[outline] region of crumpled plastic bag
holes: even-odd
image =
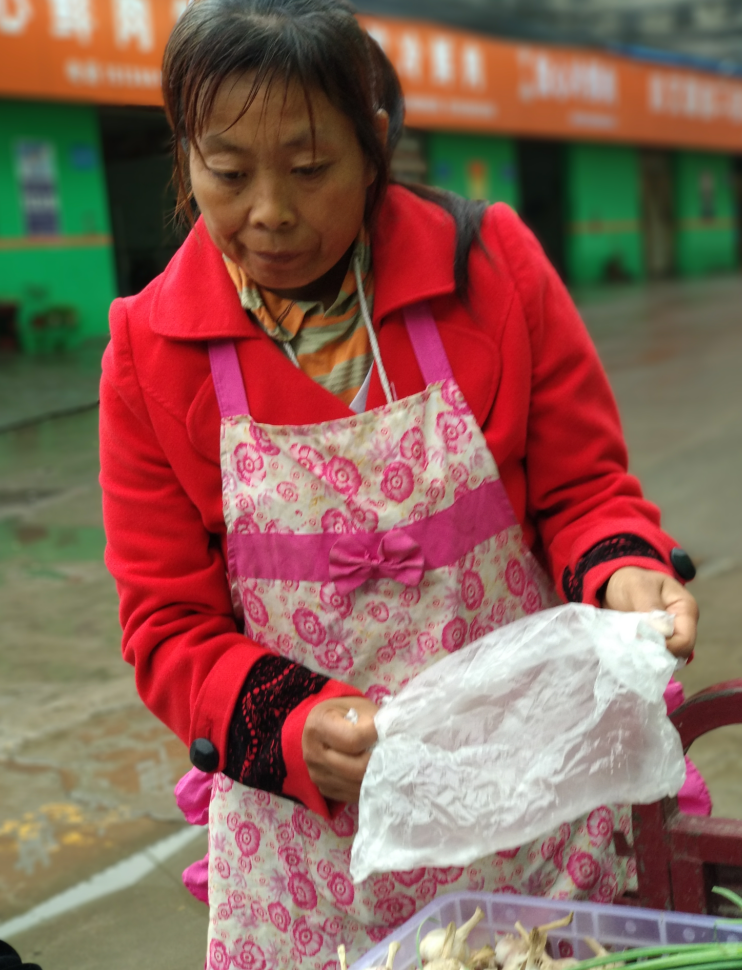
[[[424,866],[464,866],[493,853],[529,842],[605,803],[648,803],[679,791],[686,773],[680,738],[667,716],[663,693],[676,666],[662,635],[672,631],[672,617],[599,610],[587,605],[573,604],[534,614],[487,635],[426,669],[381,707],[374,720],[378,734],[361,789],[358,832],[353,843],[349,872],[356,883],[376,872],[405,871]]]

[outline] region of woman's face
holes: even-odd
[[[362,224],[367,189],[377,174],[363,153],[351,122],[319,91],[311,92],[314,138],[304,93],[297,84],[274,83],[267,93],[261,89],[247,112],[235,122],[252,88],[251,74],[223,84],[198,144],[199,151],[190,148],[190,175],[194,194],[213,242],[260,286],[277,291],[298,291],[328,273],[349,250]]]

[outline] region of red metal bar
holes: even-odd
[[[673,891],[673,903],[676,911],[700,914],[706,914],[708,910],[708,890],[706,876],[703,862],[696,858],[684,858],[675,854],[671,860],[671,875]]]
[[[719,818],[683,815],[678,812],[676,799],[666,799],[656,804],[633,807],[634,844],[637,862],[640,905],[652,908],[697,913],[709,913],[709,872],[711,866],[742,867],[742,821]],[[742,723],[742,680],[733,680],[709,688],[694,695],[670,716],[679,733],[685,751],[701,736],[717,728]]]
[[[673,897],[670,864],[670,855],[669,832],[666,825],[666,804],[662,801],[647,805],[637,805],[633,807],[633,840],[637,864],[638,892],[638,902],[641,907],[665,910],[673,910]]]
[[[684,815],[678,815],[677,819],[672,821],[670,827],[670,843],[672,852],[686,858],[696,858],[707,863],[742,867],[742,820]]]
[[[726,726],[742,723],[742,680],[732,680],[706,689],[694,695],[681,705],[670,717],[681,737],[683,747],[686,752],[695,740],[712,730]]]

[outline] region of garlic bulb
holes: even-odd
[[[379,968],[379,970],[393,970],[393,963],[401,944],[395,941],[390,944],[387,957],[387,960],[384,968]]]
[[[497,940],[495,947],[495,957],[497,964],[505,970],[516,970],[524,964],[528,950],[528,943],[521,938],[516,938],[513,934],[509,934]]]
[[[609,951],[604,948],[598,941],[591,937],[587,936],[584,937],[584,941],[597,957],[609,956]],[[623,967],[622,963],[619,962],[605,965],[604,970],[614,970],[618,967]]]
[[[401,945],[398,941],[393,941],[389,946],[385,965],[379,967],[371,968],[371,970],[393,970],[393,964],[397,953]],[[345,946],[341,944],[337,947],[338,958],[340,966],[340,970],[347,970],[347,958]]]
[[[451,922],[444,932],[443,942],[440,950],[440,954],[430,961],[425,964],[427,970],[468,970],[465,964],[451,954],[456,944],[457,931],[455,923]],[[462,929],[466,928],[466,923]],[[465,941],[462,945],[466,946]]]
[[[541,958],[540,966],[542,970],[571,970],[579,964],[579,961],[574,958],[565,958],[553,959],[548,954],[544,953]]]
[[[564,918],[536,927],[529,932],[519,921],[514,924],[518,936],[508,934],[498,939],[495,946],[495,961],[502,970],[570,970],[575,962],[554,960],[546,953],[547,933],[568,925],[572,922],[573,914],[571,913]]]
[[[466,941],[471,931],[484,917],[483,911],[478,907],[472,917],[457,930],[455,924],[451,924],[454,928],[453,940],[450,953],[446,955],[466,964],[469,957],[470,952]],[[442,957],[448,930],[439,928],[427,934],[420,943],[420,955],[424,964],[428,964]]]
[[[496,966],[495,961],[495,952],[490,945],[485,945],[478,950],[471,953],[468,962],[468,970],[490,970]]]

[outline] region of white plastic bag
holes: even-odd
[[[685,778],[685,765],[680,738],[666,715],[663,693],[676,666],[653,616],[601,610],[574,603],[538,613],[493,632],[426,669],[380,709],[375,719],[379,740],[373,749],[360,794],[359,827],[352,849],[350,873],[358,883],[374,872],[403,871],[423,866],[465,866],[492,853],[533,840],[604,803],[647,803],[678,792]]]

